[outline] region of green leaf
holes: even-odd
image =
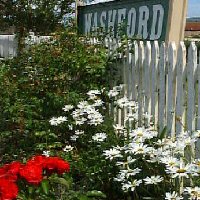
[[[159,138],[162,139],[166,136],[167,130],[167,128],[166,125],[160,134]]]
[[[66,179],[59,177],[52,177],[54,178],[49,178],[50,182],[61,184],[65,186],[66,186],[67,189],[71,188],[70,187],[70,181],[67,181]]]
[[[97,197],[104,198],[105,200],[106,196],[103,192],[95,190],[94,190],[92,191],[87,192],[87,194],[85,194],[89,197]]]
[[[47,180],[43,180],[41,184],[41,186],[43,190],[43,191],[47,196],[49,193],[49,181]]]
[[[28,192],[29,194],[33,194],[34,190],[34,188],[30,186],[29,188],[28,186]]]
[[[80,200],[89,200],[91,199],[86,196],[86,195],[82,195],[77,198]]]

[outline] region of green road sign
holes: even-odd
[[[170,4],[170,0],[118,0],[114,1],[85,6],[78,6],[78,25],[80,33],[84,34],[88,34],[102,29],[107,33],[114,35],[116,38],[121,32],[129,37],[134,37],[138,36],[146,40],[165,40],[166,36],[168,20],[169,18],[168,16]]]

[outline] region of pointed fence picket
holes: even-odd
[[[152,123],[160,132],[165,128],[167,131],[168,136],[174,136],[183,132],[184,131],[192,131],[200,129],[200,64],[198,63],[200,59],[197,56],[197,47],[193,41],[187,49],[183,41],[177,46],[173,43],[167,44],[163,43],[159,45],[157,41],[153,42],[142,42],[142,41],[130,43],[131,41],[127,42],[126,53],[118,55],[122,59],[119,63],[121,77],[123,77],[124,91],[123,95],[129,99],[138,102],[138,116],[139,126],[146,125]],[[122,109],[118,109],[117,113],[118,119],[118,123],[121,125],[127,124],[125,122],[127,114],[132,112],[130,110]],[[144,117],[145,112],[152,116],[150,121]]]

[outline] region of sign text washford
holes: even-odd
[[[153,40],[163,40],[165,39],[169,5],[169,0],[145,0],[141,1],[137,0],[133,1],[127,0],[118,1],[103,3],[100,4],[81,7],[79,7],[79,13],[78,17],[79,29],[81,33],[87,34],[92,32],[96,30],[101,27],[104,31],[108,33],[113,30],[114,35],[117,36],[119,31],[120,30],[129,37],[133,37],[138,36],[144,39]]]

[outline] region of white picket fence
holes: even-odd
[[[0,35],[0,58],[11,58],[16,56],[17,54],[17,40],[15,36],[16,35]],[[49,36],[39,36],[39,37],[34,35],[30,35],[30,37],[26,38],[25,44],[26,42],[27,46],[31,44],[37,44],[41,42],[42,41],[48,40],[51,37]]]
[[[121,68],[121,71],[125,88],[124,95],[128,97],[128,99],[138,102],[139,124],[140,126],[144,121],[144,112],[152,115],[151,120],[159,131],[162,131],[165,127],[167,129],[168,136],[173,136],[187,130],[192,131],[200,129],[200,64],[198,63],[199,59],[197,57],[197,48],[194,42],[191,43],[186,53],[186,47],[182,41],[177,48],[173,42],[167,45],[163,42],[160,46],[157,41],[153,42],[141,42],[134,42],[127,45],[126,55],[122,58],[121,62],[117,63],[118,67]],[[115,122],[123,126],[125,123],[125,117],[129,111],[125,109],[119,109],[115,113]],[[108,40],[107,43],[110,53],[120,45],[119,43],[113,40]]]
[[[17,50],[17,43],[15,39],[14,35],[0,35],[0,57],[3,58],[13,57],[16,56]]]

